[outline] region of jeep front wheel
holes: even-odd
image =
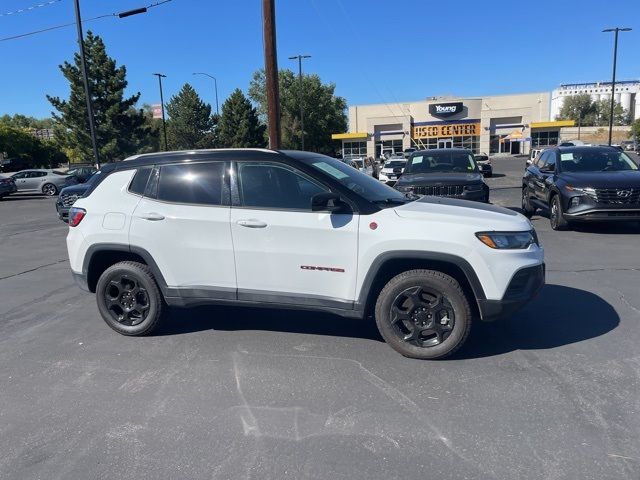
[[[472,319],[471,310],[468,299],[457,281],[452,277],[441,272],[429,270],[412,270],[401,273],[390,280],[382,290],[377,300],[375,310],[376,323],[381,335],[391,347],[406,357],[421,359],[436,359],[445,357],[451,354],[461,346],[469,335]]]
[[[158,326],[162,313],[162,298],[154,278],[148,266],[137,262],[125,261],[114,264],[105,270],[99,278],[96,288],[96,296],[98,308],[105,322],[113,329],[119,333],[130,336],[137,336],[149,334]]]

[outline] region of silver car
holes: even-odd
[[[65,187],[65,181],[67,177],[65,173],[48,169],[31,169],[21,171],[11,175],[15,182],[18,192],[38,192],[48,196],[53,196],[57,194],[61,188]]]

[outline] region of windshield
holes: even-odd
[[[395,161],[389,161],[385,163],[384,168],[403,168],[407,165],[405,160],[397,160]]]
[[[440,152],[434,151],[433,153],[427,152],[421,154],[412,156],[409,160],[405,169],[405,174],[412,173],[452,172],[477,172],[477,167],[472,155],[464,151],[458,152]]]
[[[561,167],[561,171],[575,172],[621,171],[638,170],[638,167],[632,159],[624,153],[615,150],[603,149],[586,149],[560,153]]]
[[[327,157],[315,157],[307,161],[312,167],[330,176],[351,190],[369,201],[377,204],[380,206],[391,206],[395,204],[402,204],[409,201],[407,196],[392,188],[380,182],[372,177],[352,168],[337,160]]]

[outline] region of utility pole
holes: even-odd
[[[193,75],[203,75],[208,77],[214,80],[215,95],[216,107],[216,114],[219,115],[218,98],[217,79],[213,76],[207,73],[197,72],[198,73],[193,73]]]
[[[303,93],[303,87],[302,64],[302,59],[311,58],[311,55],[298,55],[289,57],[290,60],[298,59],[299,75],[299,101],[300,113],[301,135],[301,150],[304,151],[305,150],[304,141],[305,132],[304,127],[304,116]]]
[[[621,31],[629,31],[633,29],[624,27],[626,28],[615,27],[615,28],[604,29],[603,32],[615,32],[614,37],[613,65],[612,79],[611,86],[611,94],[610,113],[609,126],[608,145],[610,146],[612,142],[612,134],[614,118],[615,94],[616,69],[617,57],[618,33]]]
[[[277,59],[276,42],[275,5],[275,0],[262,0],[263,13],[263,27],[265,70],[268,111],[268,125],[269,147],[276,150],[280,148],[281,129],[280,126],[280,108]]]
[[[161,104],[162,118],[164,137],[164,150],[167,151],[168,149],[167,134],[165,116],[164,102],[163,97],[162,78],[166,78],[166,75],[159,73],[154,73],[154,75],[158,77],[160,93]]]
[[[79,0],[74,0],[76,24],[81,62],[81,67],[83,78],[87,108],[88,119],[94,157],[96,168],[100,169],[100,163],[97,142],[94,120],[94,116],[89,82],[85,54],[81,18]]]

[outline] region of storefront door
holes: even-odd
[[[453,143],[452,139],[439,139],[437,144],[438,148],[451,148],[453,147]]]

